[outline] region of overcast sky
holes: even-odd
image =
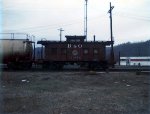
[[[41,38],[45,38],[48,40],[59,40],[59,33],[58,29],[62,27],[65,31],[63,33],[63,40],[65,40],[65,35],[84,35],[84,6],[85,0],[4,0],[1,2],[1,8],[2,28],[3,32],[15,32],[28,33],[36,36],[36,40],[40,40]],[[93,35],[96,35],[96,40],[110,40],[109,16],[108,12],[109,8],[109,2],[111,1],[113,6],[116,6],[113,10],[113,35],[115,40],[115,44],[118,44],[130,41],[131,42],[145,41],[150,39],[150,0],[88,0],[88,40],[93,40]]]

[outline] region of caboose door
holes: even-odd
[[[67,60],[70,61],[75,61],[73,62],[77,61],[81,61],[81,59],[82,49],[81,51],[82,45],[80,44],[70,44],[68,45],[67,54]]]

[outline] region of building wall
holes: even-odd
[[[120,57],[120,65],[125,65],[138,66],[150,66],[150,57]]]

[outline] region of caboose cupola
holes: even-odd
[[[86,37],[87,36],[78,36],[74,35],[76,36],[64,36],[66,37],[66,41],[69,42],[84,42],[84,41]]]

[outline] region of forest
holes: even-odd
[[[129,42],[125,43],[115,46],[114,47],[115,56],[118,56],[119,54],[120,51],[120,56],[123,56],[121,57],[126,56],[124,57],[131,56],[137,57],[140,56],[150,56],[150,40],[146,40],[148,41],[139,42],[131,43]]]

